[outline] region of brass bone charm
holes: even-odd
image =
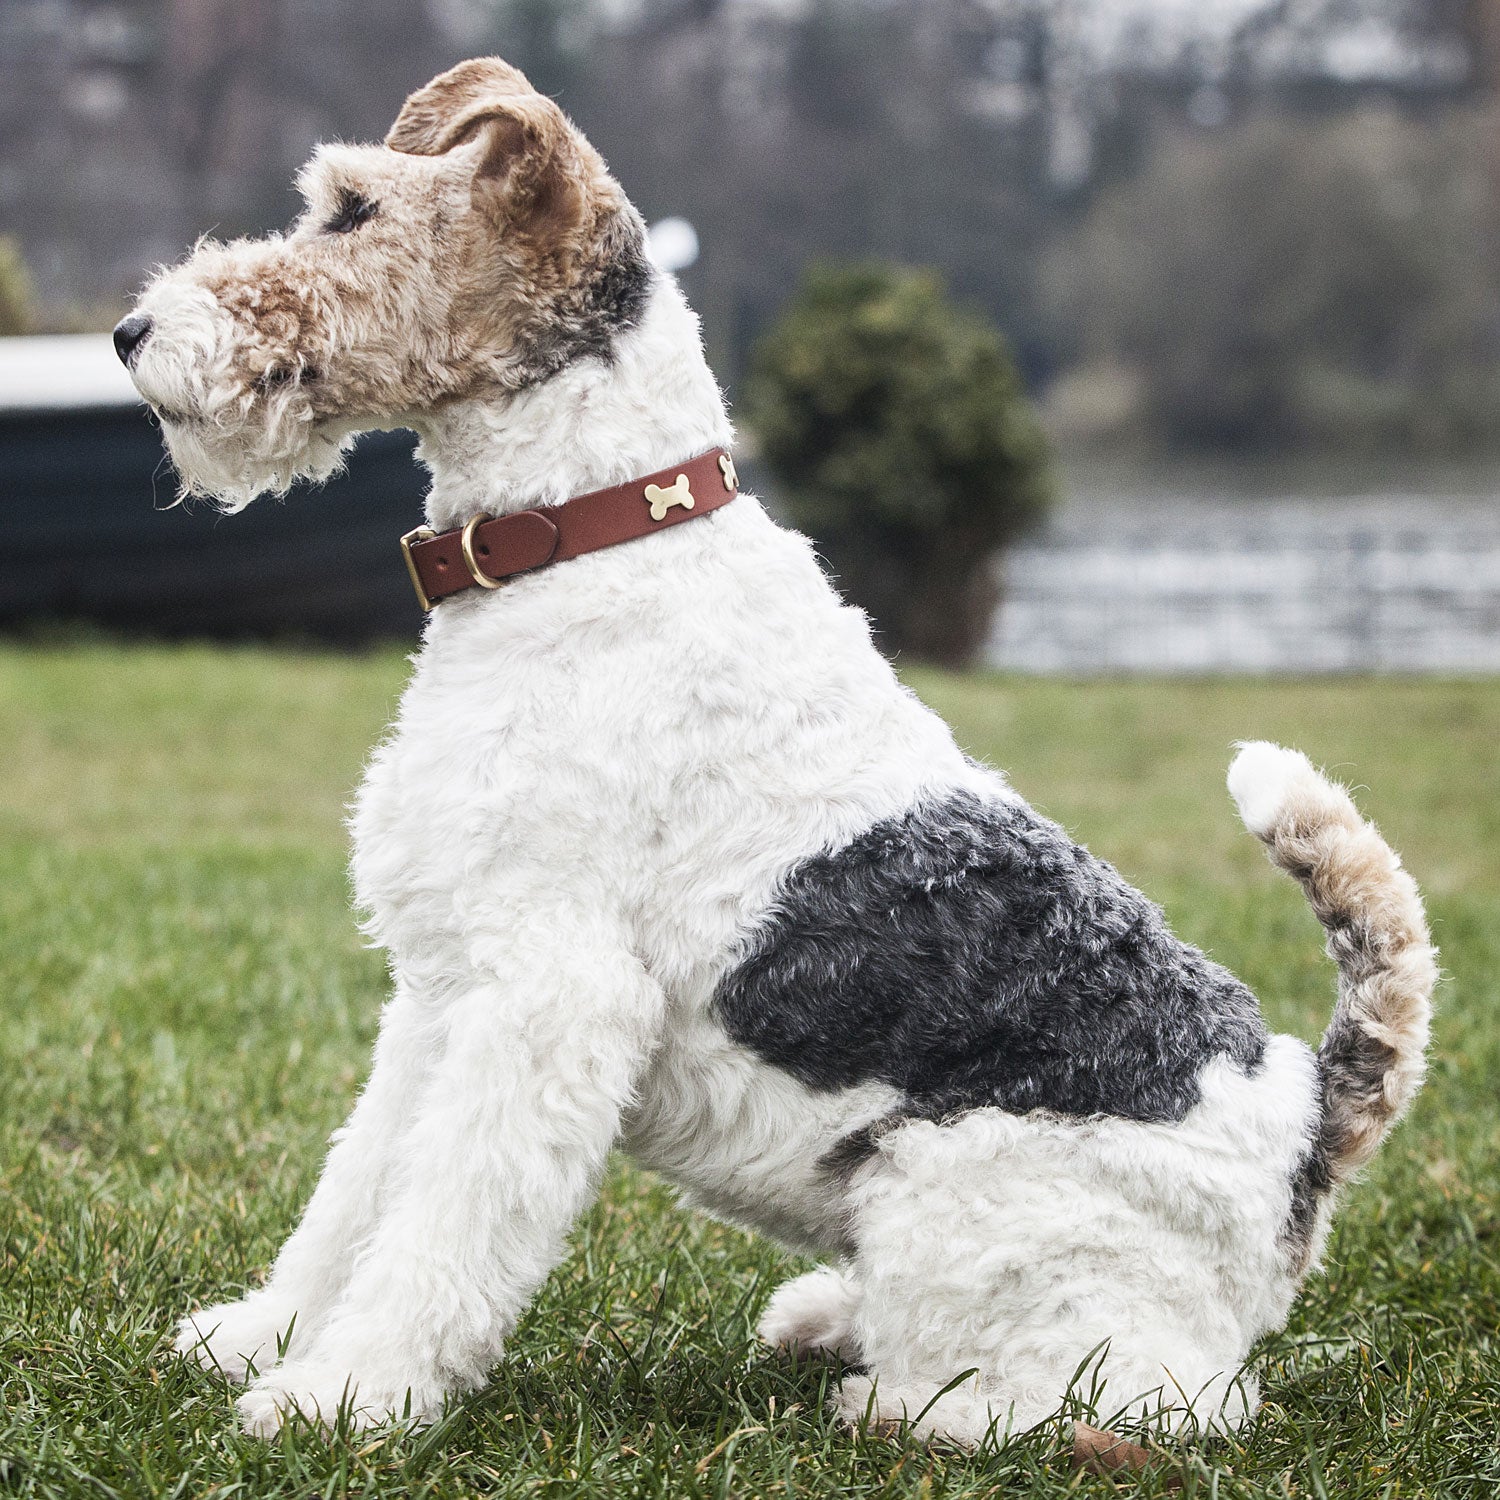
[[[686,474],[679,474],[672,485],[664,488],[650,483],[645,488],[645,498],[650,504],[650,514],[653,521],[662,521],[671,507],[679,505],[690,512],[696,504]]]

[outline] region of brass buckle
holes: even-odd
[[[411,547],[414,542],[430,540],[437,534],[433,529],[425,525],[421,525],[401,536],[400,545],[403,557],[420,606],[424,612],[430,612],[434,606],[426,593],[411,553]]]
[[[493,578],[482,571],[474,554],[473,543],[474,532],[478,525],[487,521],[491,518],[481,513],[472,517],[465,523],[461,533],[461,553],[466,566],[474,582],[482,588],[493,590],[499,588],[503,580],[499,578]]]

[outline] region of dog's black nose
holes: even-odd
[[[120,360],[128,367],[132,364],[134,357],[150,336],[153,328],[153,321],[149,316],[139,313],[132,313],[120,321],[113,330],[113,342]]]

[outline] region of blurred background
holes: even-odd
[[[685,283],[743,430],[747,477],[818,540],[893,652],[1035,672],[1496,672],[1500,656],[1500,0],[110,0],[6,0],[0,7],[0,333],[0,621],[14,630],[81,618],[120,630],[360,641],[417,628],[394,537],[418,520],[423,479],[402,436],[369,437],[340,481],[227,521],[165,508],[176,492],[158,440],[102,338],[154,262],[177,258],[199,233],[257,234],[294,216],[293,172],[320,139],[380,139],[406,93],[460,56],[499,50],[574,115],[652,224]],[[797,413],[847,414],[855,365],[891,420],[846,431],[850,451],[870,456],[859,495],[822,489]],[[921,422],[893,431],[896,412],[953,412],[967,400],[964,469]],[[790,378],[806,347],[844,351],[809,387]],[[310,586],[342,557],[340,588]]]

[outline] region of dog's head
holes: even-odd
[[[382,146],[323,146],[299,175],[307,209],[287,231],[259,241],[201,242],[185,262],[156,276],[114,336],[140,392],[158,413],[185,492],[214,495],[231,510],[266,492],[284,492],[297,476],[327,477],[356,433],[376,427],[407,425],[454,399],[503,397],[540,382],[578,357],[607,354],[613,336],[639,319],[650,288],[642,223],[597,154],[556,105],[499,58],[461,63],[408,98]]]

